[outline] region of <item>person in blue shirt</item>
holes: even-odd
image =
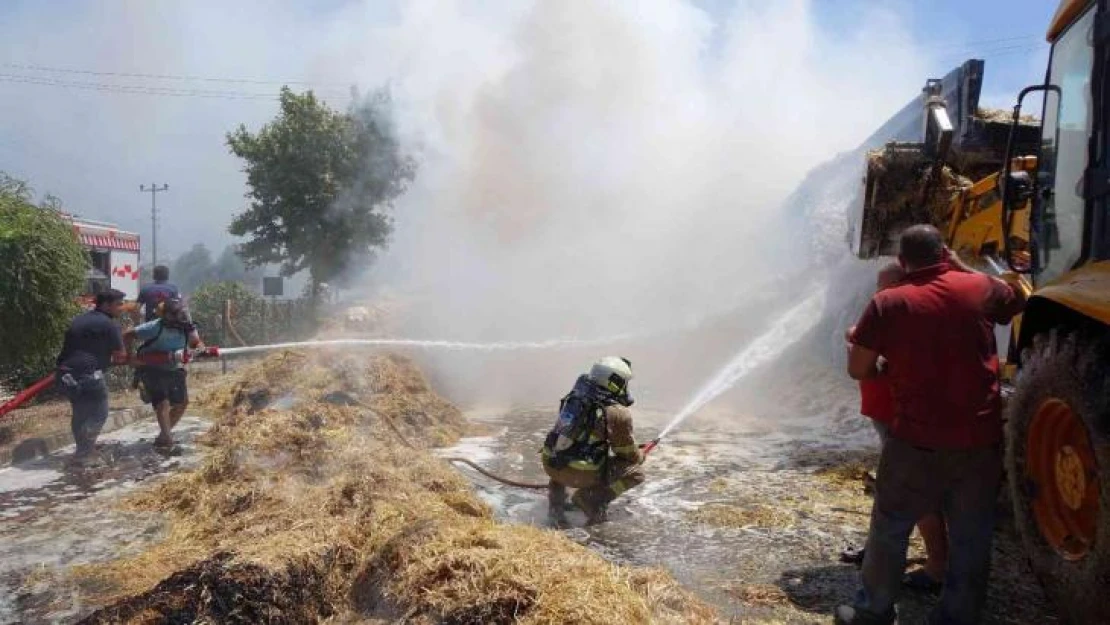
[[[135,353],[140,362],[138,373],[144,396],[155,411],[161,432],[154,442],[155,449],[169,454],[176,450],[171,432],[184,413],[188,405],[188,394],[184,364],[174,355],[188,348],[202,348],[203,344],[197,331],[180,299],[172,298],[161,303],[158,308],[158,315],[155,319],[125,331],[123,337],[129,347],[137,340],[143,341]]]
[[[180,299],[181,295],[177,286],[169,282],[169,270],[167,266],[159,265],[153,268],[153,276],[154,282],[146,285],[141,288],[137,298],[138,303],[144,307],[144,321],[149,322],[156,318],[158,305],[170,299]]]

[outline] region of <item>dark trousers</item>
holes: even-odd
[[[941,601],[932,618],[933,623],[967,625],[977,623],[986,598],[997,497],[1002,473],[1000,446],[967,450],[928,450],[916,447],[892,436],[884,444],[877,475],[876,494],[861,575],[863,587],[855,601],[856,608],[876,614],[887,614],[897,600],[906,565],[908,541],[916,522],[926,514],[942,509],[947,524],[950,552]]]
[[[91,374],[71,375],[65,380],[63,376],[59,376],[59,386],[70,402],[72,412],[71,427],[76,446],[76,456],[86,456],[94,450],[95,443],[107,419],[109,411],[109,391],[104,377],[100,371]]]

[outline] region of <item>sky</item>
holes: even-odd
[[[241,123],[254,130],[275,114],[274,92],[286,81],[321,92],[334,106],[344,107],[352,83],[365,90],[387,82],[400,86],[403,121],[419,149],[435,153],[440,143],[457,137],[451,124],[470,123],[448,100],[468,101],[490,80],[513,80],[513,62],[542,63],[574,72],[588,81],[592,54],[600,60],[612,52],[604,42],[623,33],[581,25],[581,36],[529,60],[519,39],[527,30],[531,3],[429,2],[396,3],[383,1],[274,2],[17,0],[0,3],[0,37],[6,42],[0,58],[0,170],[29,181],[35,191],[57,195],[76,214],[115,222],[150,237],[150,193],[140,193],[139,184],[168,184],[169,192],[158,194],[161,256],[180,254],[199,241],[217,249],[232,241],[225,228],[232,215],[244,207],[241,165],[227,152],[223,136]],[[1048,50],[1042,39],[1054,2],[932,0],[925,2],[864,0],[787,2],[793,13],[775,19],[805,21],[806,27],[760,31],[759,3],[727,0],[695,0],[691,3],[647,3],[655,13],[624,10],[624,28],[634,28],[662,40],[682,29],[683,66],[643,41],[617,52],[636,72],[636,64],[655,63],[669,72],[661,89],[695,89],[680,74],[727,73],[735,63],[788,68],[799,59],[790,37],[819,40],[834,51],[825,71],[806,76],[809,81],[858,74],[905,86],[902,95],[827,88],[819,93],[855,110],[869,112],[877,127],[883,110],[896,111],[932,71],[940,76],[965,57],[980,55],[988,61],[984,103],[1008,107],[1016,91],[1041,77]],[[840,133],[817,140],[775,184],[782,186],[820,160],[822,153],[849,148],[868,133],[866,118]],[[774,108],[773,98],[793,95],[755,71],[748,78],[772,90],[754,94],[735,84],[736,108]],[[696,94],[682,104],[695,117],[700,97]],[[766,51],[741,58],[745,41]],[[546,119],[556,124],[560,112],[549,108]]]

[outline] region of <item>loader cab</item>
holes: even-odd
[[[1069,271],[1089,261],[1110,259],[1110,217],[1107,213],[1107,200],[1110,195],[1110,170],[1107,165],[1107,101],[1104,95],[1108,15],[1099,2],[1087,0],[1066,0],[1060,5],[1049,32],[1052,48],[1044,92],[1041,141],[1031,235],[1034,242],[1032,272],[1036,286],[1052,283]]]

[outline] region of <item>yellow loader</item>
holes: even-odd
[[[1044,83],[1022,89],[1012,113],[983,111],[977,108],[984,68],[982,60],[970,60],[942,79],[928,80],[914,113],[922,117],[920,141],[891,143],[869,153],[862,206],[850,220],[850,242],[856,255],[867,258],[894,254],[898,234],[905,226],[929,221],[946,233],[950,249],[983,271],[1019,280],[1030,295],[1027,311],[1011,327],[1007,368],[1006,469],[1015,522],[1031,565],[1064,617],[1075,623],[1110,623],[1110,601],[1101,595],[1110,588],[1110,203],[1110,0],[1063,0],[1046,34],[1052,48]],[[1042,120],[1021,116],[1022,104],[1030,95],[1043,101]]]

